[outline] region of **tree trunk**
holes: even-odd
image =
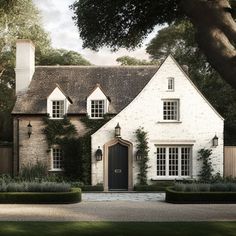
[[[230,84],[236,89],[236,47],[235,49],[236,41],[236,24],[230,12],[231,8],[228,0],[181,0],[181,5],[183,9],[192,22],[196,29],[196,39],[199,47],[206,56],[208,61],[222,77],[225,80]]]

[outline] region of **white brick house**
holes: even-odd
[[[13,112],[14,117],[15,149],[14,161],[15,171],[24,163],[36,161],[31,153],[36,153],[37,157],[48,163],[50,169],[60,170],[60,164],[56,163],[54,169],[52,158],[61,159],[57,149],[47,156],[40,154],[46,147],[45,138],[40,129],[43,125],[40,118],[49,113],[52,119],[60,119],[63,115],[67,115],[75,125],[81,135],[87,131],[80,121],[80,116],[87,115],[92,119],[103,119],[104,114],[110,114],[112,119],[92,135],[91,177],[93,186],[103,182],[105,190],[122,189],[132,190],[133,186],[137,183],[137,177],[138,171],[136,157],[136,142],[135,131],[141,126],[148,134],[149,160],[148,180],[170,180],[186,178],[197,178],[201,167],[196,153],[202,148],[212,148],[212,160],[214,171],[223,174],[223,132],[224,120],[202,95],[183,70],[172,57],[168,56],[159,68],[151,66],[133,67],[83,67],[75,66],[71,67],[59,66],[36,67],[32,80],[28,82],[22,78],[24,86],[19,86],[18,97]],[[35,129],[29,141],[23,130],[29,121]],[[115,128],[118,122],[121,128],[121,137],[115,137]],[[102,161],[96,160],[95,154],[98,149],[102,150]],[[29,41],[18,41],[19,45],[25,44],[25,50],[33,50],[28,45]],[[218,136],[218,146],[213,146],[213,136]],[[35,141],[38,145],[35,149]]]

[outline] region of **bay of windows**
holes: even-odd
[[[191,154],[192,150],[191,147],[185,146],[179,146],[181,147],[175,146],[165,146],[163,147],[157,147],[157,176],[168,177],[187,177],[191,175]]]

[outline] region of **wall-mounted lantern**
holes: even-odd
[[[28,126],[27,124],[28,133],[29,139],[32,133],[32,125],[30,124],[30,120]]]
[[[115,137],[121,137],[121,128],[118,122],[115,128]]]
[[[218,145],[218,136],[217,138],[216,134],[212,140],[213,147],[217,147]]]
[[[102,159],[102,149],[101,151],[100,146],[98,146],[98,148],[95,153],[96,161],[101,161]]]
[[[136,153],[136,161],[141,161],[143,158],[143,154],[139,149]]]

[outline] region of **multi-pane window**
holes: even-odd
[[[162,147],[157,147],[157,176],[168,177],[181,177],[190,176],[190,172],[191,168],[190,169],[191,161],[191,147],[179,147],[175,146],[169,147],[166,146]]]
[[[184,148],[181,148],[181,175],[184,176],[189,176],[190,174],[190,148],[186,147],[182,147]]]
[[[104,115],[104,100],[92,100],[91,103],[91,117],[94,118],[102,118]]]
[[[178,121],[179,117],[179,100],[177,99],[173,100],[164,100],[163,103],[163,120],[176,121]]]
[[[174,148],[173,147],[169,148],[169,176],[178,176],[178,148]]]
[[[63,118],[63,117],[65,113],[64,105],[64,101],[63,100],[59,100],[57,101],[52,101],[52,118]]]
[[[63,163],[62,152],[60,148],[53,148],[52,151],[52,169],[55,170],[61,170],[63,167]]]
[[[166,174],[166,149],[164,148],[157,148],[157,175],[160,176],[165,176]]]
[[[174,78],[168,78],[168,91],[174,91]]]

